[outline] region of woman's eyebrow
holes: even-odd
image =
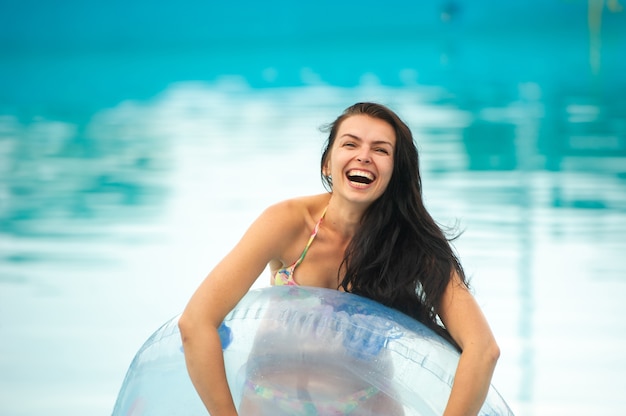
[[[363,140],[359,137],[353,134],[349,133],[345,133],[341,135],[341,138],[348,137],[357,140],[361,141]]]
[[[380,144],[387,145],[393,148],[394,147],[392,143],[388,141],[384,140],[377,140],[373,142],[373,144],[382,145]]]
[[[344,133],[340,138],[348,137],[354,139],[354,140],[363,141],[360,137],[350,133]],[[389,141],[385,140],[376,140],[371,143],[379,145],[382,144],[388,145],[393,148],[393,144]]]

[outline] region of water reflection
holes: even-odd
[[[5,116],[0,121],[1,136],[0,140],[3,144],[2,161],[4,168],[2,184],[4,197],[0,220],[4,232],[17,236],[52,236],[59,238],[70,236],[75,232],[71,224],[82,219],[95,219],[106,220],[112,218],[124,219],[136,212],[126,207],[152,206],[155,198],[162,198],[163,188],[158,182],[159,175],[163,170],[164,149],[150,139],[126,130],[133,127],[118,120],[97,119],[85,127],[60,121],[37,118],[26,124],[22,123],[15,117]]]
[[[493,98],[416,85],[394,88],[379,85],[372,78],[355,88],[324,86],[254,90],[242,78],[230,77],[214,83],[176,83],[149,101],[126,101],[90,116],[68,121],[37,117],[25,120],[9,113],[0,119],[0,237],[3,248],[0,260],[1,338],[10,341],[0,348],[2,402],[8,410],[24,407],[18,400],[35,392],[53,410],[52,397],[43,393],[50,379],[67,367],[85,367],[60,381],[71,392],[98,389],[102,393],[81,411],[98,403],[108,412],[130,358],[147,333],[180,309],[200,278],[236,239],[262,208],[278,199],[321,191],[317,165],[324,136],[316,129],[352,102],[365,99],[385,102],[402,114],[414,131],[421,150],[426,201],[438,221],[449,225],[459,220],[465,232],[457,247],[504,350],[494,382],[519,414],[593,413],[600,398],[608,415],[625,404],[612,393],[625,367],[614,346],[626,343],[620,335],[626,265],[622,257],[626,227],[626,120],[623,97],[600,98],[592,95],[551,95],[536,83],[521,83],[514,93]],[[41,359],[32,364],[25,339],[54,345],[65,340],[72,333],[74,353],[51,362]],[[37,335],[43,323],[32,322],[33,311],[49,312],[44,322],[50,329],[44,338]],[[93,360],[105,345],[112,360]],[[71,414],[69,404],[56,402],[60,413]],[[614,367],[606,368],[602,357],[614,357]],[[582,368],[579,374],[565,369],[574,362]],[[89,383],[95,373],[102,381]]]

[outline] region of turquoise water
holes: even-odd
[[[583,2],[551,2],[533,28],[520,23],[528,11],[498,8],[486,0],[478,10],[466,4],[414,11],[417,21],[403,14],[396,24],[381,22],[353,37],[365,24],[353,20],[344,31],[339,14],[328,17],[327,25],[276,25],[274,36],[257,37],[268,27],[256,22],[240,32],[224,23],[201,35],[199,16],[185,26],[171,23],[187,15],[178,9],[162,31],[137,9],[128,9],[111,32],[109,20],[89,21],[91,14],[112,19],[120,9],[78,7],[78,2],[63,1],[55,17],[76,11],[72,26],[44,18],[51,8],[12,10],[25,24],[2,25],[0,64],[0,415],[109,415],[126,370],[136,350],[157,326],[181,311],[193,290],[265,206],[281,199],[323,191],[317,170],[324,135],[317,130],[355,100],[377,100],[397,110],[412,128],[421,151],[425,198],[432,213],[442,224],[458,225],[465,231],[456,246],[503,351],[493,382],[518,415],[618,415],[626,405],[623,388],[626,311],[626,59],[625,13],[603,8],[599,28]],[[170,10],[162,7],[152,11],[165,20]],[[258,11],[266,19],[272,10]],[[372,16],[360,10],[359,19]]]

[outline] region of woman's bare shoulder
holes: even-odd
[[[278,260],[285,265],[285,258],[290,259],[294,254],[288,251],[295,246],[300,247],[301,239],[309,234],[321,215],[328,202],[329,195],[318,195],[301,197],[285,200],[274,204],[265,209],[253,226],[255,238],[263,239],[264,245],[273,247],[272,260]]]
[[[321,214],[328,203],[330,196],[329,194],[317,194],[319,195],[306,196],[289,199],[279,202],[267,208],[264,214],[278,219],[282,219],[282,223],[301,224],[303,220],[307,223],[310,218],[316,218]]]

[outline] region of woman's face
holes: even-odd
[[[394,151],[396,144],[396,137],[395,132],[391,125],[382,120],[365,115],[355,115],[347,118],[341,123],[324,167],[324,174],[332,176],[333,194],[337,193],[352,201],[369,205],[383,194],[387,187],[392,176],[394,163]]]

